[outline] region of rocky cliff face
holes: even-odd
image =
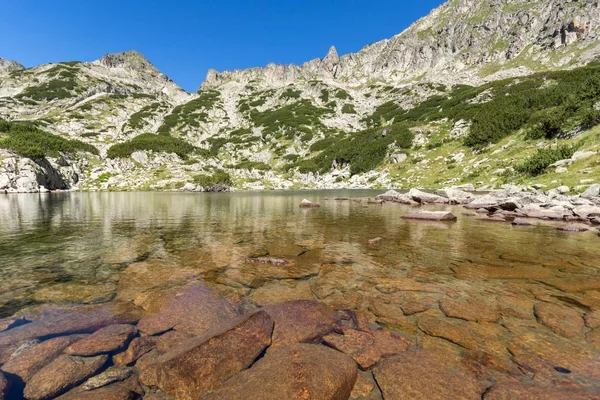
[[[571,70],[594,61],[600,54],[600,3],[594,0],[449,0],[395,37],[369,45],[355,54],[339,55],[333,45],[322,59],[311,60],[300,66],[270,64],[263,68],[220,72],[210,69],[197,94],[186,93],[136,51],[107,55],[94,62],[49,64],[23,70],[21,65],[0,59],[0,119],[30,121],[61,138],[78,139],[99,149],[99,155],[77,155],[77,183],[58,169],[66,186],[92,190],[119,189],[193,189],[208,176],[228,172],[235,186],[242,189],[401,186],[452,184],[457,182],[496,185],[507,177],[513,166],[539,149],[555,147],[555,141],[530,141],[524,128],[507,131],[505,140],[491,143],[485,150],[464,146],[474,120],[472,113],[435,117],[436,103],[461,95],[465,104],[488,104],[521,80],[517,79],[497,86],[479,86],[508,78],[529,76],[538,71]],[[593,93],[579,102],[573,119],[565,117],[557,107],[533,111],[529,129],[549,111],[568,119],[560,134],[575,143],[583,138],[589,158],[569,164],[568,173],[546,179],[548,185],[567,180],[569,185],[584,186],[600,177],[600,167],[596,164],[599,141],[589,122],[594,120],[592,105],[600,110],[600,97]],[[38,167],[17,168],[19,155],[13,153],[0,156],[7,166],[0,175],[11,189],[41,185],[53,172],[33,160],[45,173],[28,174],[31,185],[17,185],[19,176]],[[557,84],[554,80],[531,79],[530,84],[541,89]],[[584,114],[589,121],[580,124]]]

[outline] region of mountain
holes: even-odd
[[[211,69],[196,94],[186,93],[136,51],[107,55],[94,62],[67,62],[24,69],[17,63],[0,59],[0,117],[7,121],[0,128],[0,190],[28,191],[40,188],[78,188],[82,190],[217,189],[232,185],[238,189],[435,186],[470,183],[491,188],[511,181],[552,186],[568,185],[580,191],[600,177],[598,125],[600,121],[600,69],[595,62],[600,52],[600,7],[598,1],[450,0],[393,38],[369,45],[357,53],[340,56],[333,45],[324,57],[299,66],[270,64],[263,68],[220,72]]]

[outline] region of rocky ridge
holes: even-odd
[[[465,85],[475,86],[463,104],[486,104],[498,99],[495,93],[530,81],[542,88],[551,88],[557,78],[541,79],[531,73],[552,70],[572,70],[592,62],[598,54],[598,4],[594,1],[450,0],[392,39],[371,44],[357,53],[340,56],[333,46],[324,58],[312,60],[300,66],[270,64],[264,68],[227,72],[210,71],[197,94],[186,93],[137,52],[110,54],[90,63],[71,62],[45,65],[23,70],[11,62],[11,72],[0,73],[0,117],[7,120],[32,122],[60,137],[80,140],[99,149],[99,156],[60,154],[74,166],[78,179],[36,162],[42,171],[21,174],[13,165],[30,162],[13,153],[0,155],[0,190],[19,192],[65,188],[85,190],[205,190],[211,187],[233,186],[237,189],[341,188],[443,186],[471,183],[484,188],[518,180],[555,187],[567,185],[581,192],[600,177],[598,150],[600,146],[594,124],[585,126],[568,117],[560,135],[549,140],[533,140],[527,137],[530,126],[512,131],[505,139],[490,144],[483,151],[464,145],[472,130],[473,117],[424,116],[415,120],[404,121],[411,112],[442,98],[464,97]],[[542,177],[514,176],[512,167],[541,149],[552,149],[563,144],[581,146],[579,153],[585,156],[550,168]],[[358,155],[331,154],[360,136],[371,136],[369,152],[378,156],[357,169]],[[198,149],[191,152],[163,152],[164,144],[151,143],[146,133],[174,138]],[[205,178],[223,171],[231,177],[225,185],[204,185]],[[66,185],[50,185],[44,177],[56,174],[60,173]],[[118,144],[133,149],[115,156],[110,150]],[[404,143],[409,128],[412,144]],[[593,106],[600,110],[600,95]]]

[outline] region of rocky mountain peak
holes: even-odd
[[[24,66],[16,61],[4,59],[5,58],[0,58],[0,75],[2,75],[12,72],[10,71],[20,70],[24,69]]]
[[[104,55],[99,61],[100,64],[108,68],[121,68],[138,71],[159,71],[140,53],[134,50],[125,52],[108,54]]]

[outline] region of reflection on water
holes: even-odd
[[[58,193],[42,195],[0,196],[0,316],[10,315],[26,305],[50,302],[104,302],[117,297],[144,303],[144,293],[199,277],[224,295],[241,295],[258,304],[301,298],[317,299],[337,307],[365,310],[377,322],[405,329],[416,329],[416,320],[407,319],[409,304],[431,304],[443,297],[482,300],[499,310],[512,300],[522,308],[541,300],[589,309],[600,303],[599,239],[591,233],[572,234],[555,231],[550,225],[514,228],[508,224],[494,224],[461,215],[461,208],[453,208],[459,222],[450,224],[407,221],[400,217],[411,209],[397,204],[369,205],[364,201],[336,201],[335,197],[367,198],[378,193],[370,191],[334,192],[315,192],[208,194],[158,193]],[[290,261],[286,266],[248,262],[248,258],[268,255]],[[305,197],[321,203],[320,209],[299,209],[298,204]],[[376,237],[385,238],[381,244],[369,245],[366,241]],[[571,286],[562,288],[561,283],[572,282]]]

